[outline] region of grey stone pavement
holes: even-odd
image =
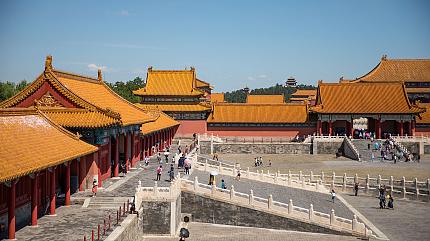
[[[353,214],[341,201],[337,200],[332,204],[330,193],[327,194],[309,191],[272,184],[243,178],[239,182],[230,176],[218,175],[216,179],[217,186],[224,178],[228,188],[233,184],[235,191],[249,194],[252,188],[255,197],[256,196],[266,198],[272,193],[273,200],[289,204],[288,203],[291,198],[294,206],[305,208],[309,208],[312,203],[315,211],[323,212],[329,214],[333,208],[336,215],[345,218],[352,219]],[[209,180],[209,172],[206,172],[198,170],[194,170],[189,179],[194,181],[194,177],[197,175],[199,182],[206,184]]]
[[[394,205],[394,210],[386,209],[379,209],[379,201],[376,197],[362,196],[355,197],[355,196],[344,194],[344,199],[361,213],[389,238],[391,241],[419,241],[430,240],[430,230],[429,226],[430,220],[430,207],[428,203],[421,203],[402,200],[395,200]]]
[[[103,218],[108,219],[108,215],[111,214],[112,219],[116,219],[116,210],[86,209],[83,208],[79,205],[72,205],[68,207],[63,206],[56,209],[56,216],[44,216],[38,219],[38,227],[27,226],[16,232],[16,240],[43,240],[50,241],[55,240],[72,241],[83,240],[83,236],[86,235],[87,240],[91,240],[91,230],[95,230],[95,238],[97,238],[97,225],[100,224],[103,231]],[[112,230],[107,233],[106,237]]]
[[[253,241],[257,240],[274,241],[312,241],[316,240],[321,241],[356,241],[361,240],[355,237],[335,235],[310,233],[268,229],[244,227],[223,225],[202,223],[197,223],[196,222],[188,224],[188,229],[190,232],[190,237],[185,240],[188,241]],[[180,238],[172,237],[144,237],[142,241],[176,241]]]
[[[73,240],[83,240],[83,236],[86,235],[87,240],[91,240],[91,230],[95,230],[95,237],[97,237],[97,225],[100,223],[103,231],[103,219],[108,220],[108,215],[111,214],[112,223],[116,223],[116,209],[106,209],[84,208],[80,205],[72,205],[68,207],[62,206],[56,209],[56,216],[44,216],[39,219],[37,227],[26,226],[16,232],[17,240],[44,240],[48,241],[55,240],[62,240],[66,241]],[[130,171],[126,176],[118,179],[109,179],[103,183],[103,187],[97,194],[97,198],[108,197],[130,197],[134,196],[136,188],[138,184],[138,180],[142,180],[142,186],[153,186],[156,176],[155,168],[159,165],[155,156],[150,159],[150,164],[145,167],[143,162],[139,162],[137,166]],[[72,194],[72,201],[92,197],[90,189],[85,191]],[[162,181],[158,181],[158,186],[169,186],[168,175],[165,162],[163,167]],[[172,145],[171,152],[172,153],[177,151],[177,145]],[[172,155],[170,155],[169,160],[172,160]],[[100,240],[107,237],[108,234]],[[162,156],[164,161],[164,154]]]

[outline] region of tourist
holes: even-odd
[[[157,160],[160,165],[164,164],[163,163],[161,156],[161,155],[159,152],[157,155]]]
[[[189,151],[188,145],[186,145],[185,150],[185,155],[187,155]]]
[[[389,199],[388,204],[388,208],[393,209],[394,209],[394,202],[393,204],[394,201],[392,195],[388,195],[388,201]]]
[[[336,195],[336,194],[333,188],[330,193],[331,193],[332,201],[334,203]]]
[[[226,189],[226,185],[224,179],[222,179],[220,187],[222,189]]]
[[[181,154],[182,153],[181,146],[178,146],[178,154]]]
[[[171,183],[173,181],[174,177],[174,168],[173,164],[171,164],[169,173],[170,181]]]
[[[170,153],[169,152],[167,148],[166,151],[164,153],[166,163],[168,163],[168,157]]]
[[[272,163],[271,164],[271,160],[269,160],[269,167],[271,167]]]
[[[382,209],[386,207],[385,191],[385,188],[382,184],[379,189],[379,197],[380,203],[379,201],[380,209]]]
[[[258,158],[256,156],[255,161],[255,167],[259,166],[258,165]]]
[[[149,164],[149,157],[147,156],[146,155],[144,159],[145,165],[146,166],[150,165]]]
[[[96,178],[95,180],[94,178],[93,183],[92,189],[93,197],[96,197],[97,191],[98,186]]]
[[[240,169],[238,169],[237,173],[236,180],[240,181],[240,175],[241,177]]]
[[[185,170],[185,175],[189,175],[190,163],[189,162],[185,162],[184,166]]]
[[[156,180],[159,181],[160,181],[161,177],[162,169],[162,165],[159,166],[159,168],[158,166],[156,170],[157,176]]]
[[[354,186],[355,196],[358,196],[359,185],[358,181],[357,184],[356,182]]]
[[[371,156],[371,160],[373,163],[375,156],[373,152],[372,150]]]
[[[218,160],[218,154],[215,152],[213,155],[213,160],[219,161]]]

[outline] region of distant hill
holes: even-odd
[[[312,85],[299,85],[298,84],[296,88],[290,87],[286,87],[282,85],[278,84],[274,85],[276,86],[270,86],[272,87],[254,89],[250,91],[251,96],[252,95],[276,95],[283,94],[285,98],[285,101],[288,102],[291,95],[293,93],[298,89],[316,89],[316,87]],[[234,103],[245,103],[246,101],[246,93],[242,89],[240,90],[235,90],[230,92],[226,92],[225,95],[225,99],[227,102]]]

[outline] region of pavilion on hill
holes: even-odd
[[[318,86],[316,106],[311,108],[311,111],[317,114],[318,118],[317,125],[317,134],[322,135],[353,135],[353,120],[358,119],[363,117],[368,119],[368,130],[375,133],[377,138],[382,138],[384,133],[404,135],[415,135],[415,121],[425,110],[409,102],[404,84],[400,82],[391,82],[353,83],[349,82],[337,83],[324,83],[321,81]]]
[[[140,103],[135,105],[144,110],[156,110],[161,111],[178,121],[180,125],[177,133],[181,135],[191,135],[194,133],[202,133],[206,132],[206,119],[211,109],[209,104],[212,87],[208,83],[198,79],[194,68],[187,70],[153,70],[151,66],[148,70],[145,87],[132,92],[142,98]]]

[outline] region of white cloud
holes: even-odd
[[[89,70],[93,71],[97,71],[99,69],[103,71],[108,71],[108,70],[107,66],[99,66],[95,64],[89,64],[86,66],[90,69]]]
[[[268,76],[266,74],[262,74],[258,76],[257,77],[257,78],[262,79],[267,79]]]
[[[129,16],[130,15],[129,11],[125,10],[121,10],[119,13],[120,16]]]
[[[251,81],[257,80],[254,78],[256,77],[249,76],[247,79]]]

